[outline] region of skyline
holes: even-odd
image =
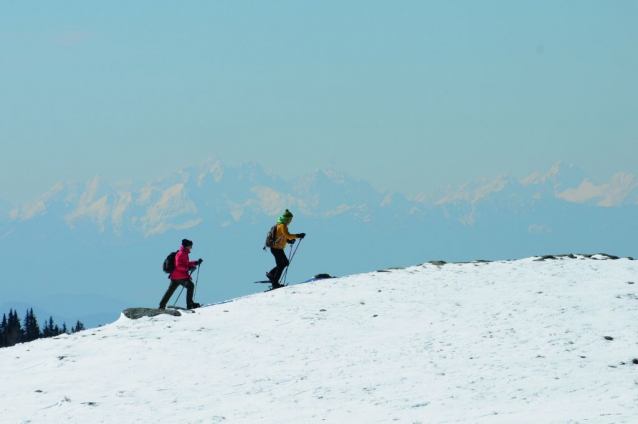
[[[319,169],[333,168],[370,182],[376,188],[410,194],[508,173],[520,178],[564,160],[584,170],[596,181],[608,180],[616,171],[637,174],[638,94],[638,30],[631,19],[638,13],[638,4],[629,1],[514,4],[503,2],[400,2],[323,2],[319,4],[282,1],[233,3],[193,2],[186,4],[149,2],[94,4],[73,1],[62,6],[45,2],[0,4],[0,141],[4,153],[0,159],[0,196],[15,205],[32,203],[57,181],[86,180],[99,173],[108,181],[153,179],[196,162],[198,158],[214,156],[231,165],[254,161],[288,179]]]

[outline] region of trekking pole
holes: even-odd
[[[197,268],[197,273],[195,285],[194,295],[196,294],[198,281],[200,267],[201,265],[201,263],[200,263]]]
[[[280,279],[280,282],[283,278],[283,284],[281,285],[285,286],[286,277],[287,277],[288,268],[290,264],[293,254],[293,249],[292,245],[290,245],[290,249],[289,258],[290,256],[288,267],[287,265]]]
[[[184,287],[183,284],[179,294],[178,295],[178,296],[173,305],[173,308],[175,308],[175,306],[181,295],[183,291]]]
[[[299,239],[299,242],[295,248],[294,253],[293,251],[290,259],[289,262],[293,262],[292,261],[295,255],[297,250],[303,239]]]
[[[181,295],[183,291],[185,286],[183,285],[182,284],[182,289],[180,291],[180,293],[179,293],[177,298],[173,305],[173,309],[174,308]],[[193,270],[194,271],[189,274],[189,275],[193,275],[191,274],[195,271]]]
[[[283,279],[283,284],[285,287],[286,283],[287,273],[289,268],[296,253],[303,239],[299,239],[299,242],[295,248],[294,252],[291,245],[291,252],[290,256],[289,263],[284,272]]]

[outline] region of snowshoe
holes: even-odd
[[[279,288],[284,287],[284,286],[278,283],[271,283],[271,285],[270,290],[274,290]]]

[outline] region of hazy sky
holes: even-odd
[[[605,179],[619,171],[638,173],[638,2],[632,1],[241,1],[1,1],[0,6],[0,197],[18,203],[33,201],[58,180],[83,180],[99,173],[108,180],[151,179],[215,155],[230,164],[254,160],[288,178],[319,168],[332,167],[369,181],[381,189],[395,189],[410,194],[448,184],[509,172],[521,178],[535,170],[545,171],[560,159],[572,162],[596,178]]]

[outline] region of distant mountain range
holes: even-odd
[[[561,162],[544,174],[537,172],[520,181],[506,175],[447,188],[409,198],[397,192],[386,193],[378,191],[365,181],[357,180],[332,170],[319,170],[288,182],[254,164],[226,168],[219,160],[209,160],[200,166],[181,170],[171,175],[139,187],[127,182],[107,184],[98,176],[85,183],[71,182],[55,184],[37,203],[8,211],[8,201],[1,204],[10,227],[15,228],[24,222],[50,216],[64,221],[70,230],[83,226],[92,226],[101,233],[131,236],[137,234],[148,237],[172,230],[184,230],[206,222],[225,227],[243,222],[255,222],[260,216],[277,217],[286,207],[308,218],[328,219],[343,215],[365,222],[375,219],[377,214],[391,214],[395,216],[422,218],[437,210],[459,209],[468,212],[449,216],[450,221],[471,227],[475,222],[477,207],[486,204],[514,209],[557,201],[603,207],[638,206],[638,178],[631,174],[618,173],[607,183],[595,186],[581,170]]]
[[[187,236],[195,241],[194,255],[206,258],[201,272],[206,282],[199,290],[209,301],[248,293],[261,288],[253,285],[271,265],[272,257],[261,252],[265,232],[285,207],[296,213],[291,230],[309,233],[291,270],[292,279],[323,272],[341,275],[385,266],[407,265],[432,259],[457,260],[518,258],[536,254],[605,251],[626,256],[636,255],[635,235],[638,229],[638,179],[630,174],[616,173],[608,183],[597,185],[576,167],[560,162],[546,173],[535,173],[520,181],[506,175],[409,197],[397,192],[381,192],[368,183],[331,170],[321,170],[287,181],[255,164],[228,166],[212,158],[199,166],[183,169],[158,180],[138,185],[128,182],[106,183],[98,176],[87,182],[59,182],[34,204],[10,209],[8,202],[0,202],[0,252],[18,265],[3,273],[10,283],[0,289],[1,298],[25,302],[33,295],[44,296],[67,292],[70,296],[90,294],[129,303],[156,303],[165,287],[165,276],[159,272],[159,262]],[[51,311],[72,318],[69,311]]]

